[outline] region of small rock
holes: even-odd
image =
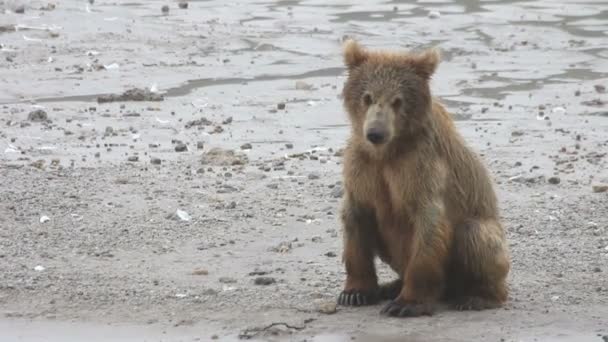
[[[20,5],[15,8],[14,12],[20,14],[24,14],[25,10],[25,6],[24,5]]]
[[[242,147],[239,147],[243,150],[248,150],[252,149],[252,145],[250,143],[246,143],[240,146]]]
[[[197,141],[197,149],[200,150],[204,149],[204,143],[203,141],[199,141],[198,143]]]
[[[199,269],[195,269],[192,273],[192,275],[208,275],[209,273],[206,269],[202,269],[198,268]]]
[[[555,114],[562,115],[566,113],[566,112],[565,108],[561,107],[556,107],[552,109],[553,114]]]
[[[322,242],[322,238],[319,236],[313,236],[311,239],[312,242],[318,243]]]
[[[220,283],[229,284],[238,282],[236,280],[236,279],[229,277],[220,277],[219,280]]]
[[[167,14],[169,11],[169,6],[167,5],[163,5],[161,8],[161,12],[165,14]]]
[[[276,183],[269,183],[271,184],[267,184],[267,187],[270,189],[278,189],[278,184]]]
[[[233,117],[229,117],[225,119],[225,120],[221,123],[225,125],[230,124],[233,122]]]
[[[48,216],[44,215],[40,217],[39,222],[41,223],[45,223],[51,220],[50,219]]]
[[[184,152],[188,150],[187,145],[183,143],[178,143],[175,147],[175,151],[178,152]]]
[[[431,11],[428,13],[428,17],[431,19],[436,19],[440,18],[441,14],[439,11]]]
[[[291,143],[286,143],[285,146],[287,149],[293,149],[294,145]]]
[[[272,277],[257,277],[256,279],[255,277],[254,284],[257,285],[261,285],[265,286],[270,285],[276,283],[276,279]]]
[[[46,112],[43,110],[40,109],[33,111],[28,114],[28,120],[34,122],[44,122],[48,120],[48,116]]]
[[[604,184],[600,185],[593,185],[592,188],[593,192],[596,193],[600,193],[607,192],[608,190],[608,185],[603,185]]]
[[[180,1],[178,4],[178,7],[181,9],[187,9],[188,7],[188,2],[184,1]]]
[[[34,270],[40,272],[44,271],[45,269],[46,268],[40,265],[38,265],[34,267]]]
[[[335,252],[331,251],[328,252],[324,254],[324,255],[328,257],[335,257],[338,255]]]
[[[235,209],[237,205],[235,201],[232,201],[227,207],[227,209]]]
[[[127,159],[128,162],[137,162],[139,159],[139,157],[137,156],[129,156]]]
[[[277,108],[277,109],[282,110],[284,110],[286,108],[286,104],[284,103],[278,103]]]
[[[515,131],[514,131],[510,134],[514,137],[517,137],[525,135],[524,134],[524,132],[519,130]]]
[[[602,94],[606,92],[606,90],[605,86],[598,84],[593,86],[595,87],[594,88],[596,92]]]
[[[298,82],[297,80],[295,86],[296,90],[312,90],[313,86],[303,81],[299,80]]]
[[[342,198],[344,194],[344,190],[342,186],[341,185],[337,185],[332,189],[331,194],[331,196],[334,198]]]
[[[157,157],[152,157],[150,161],[152,163],[150,164],[156,165],[160,165],[161,163],[161,159]]]
[[[316,306],[317,312],[328,315],[333,314],[337,312],[337,305],[335,301],[321,301],[316,303]]]
[[[320,178],[320,175],[317,173],[312,173],[308,175],[308,179],[311,180],[316,180]]]
[[[561,181],[561,179],[560,178],[556,176],[553,176],[548,179],[548,183],[555,185],[559,184]]]
[[[592,270],[596,273],[598,273],[602,272],[601,268],[600,267],[596,267]]]

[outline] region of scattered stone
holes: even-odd
[[[267,186],[269,189],[273,189],[274,190],[278,189],[278,184],[276,183],[269,183],[271,184],[267,184]]]
[[[514,137],[517,137],[525,135],[524,134],[524,132],[520,130],[516,130],[518,131],[514,131],[510,134]]]
[[[48,116],[46,112],[43,110],[39,109],[33,111],[28,114],[28,120],[34,122],[44,122],[48,121]]]
[[[188,150],[187,145],[183,143],[178,143],[175,147],[175,151],[178,152],[184,152]]]
[[[130,162],[137,162],[139,159],[139,157],[137,156],[130,156],[126,159]]]
[[[195,269],[192,273],[192,275],[208,275],[209,273],[206,269],[202,269],[199,268]]]
[[[220,277],[219,280],[220,283],[229,284],[238,282],[236,280],[236,279],[229,277]]]
[[[186,123],[185,128],[188,129],[189,129],[195,126],[205,126],[212,125],[212,122],[206,118],[205,119],[204,117],[199,119],[190,121]]]
[[[24,14],[25,10],[25,6],[23,5],[19,5],[15,8],[14,12],[18,14]]]
[[[593,272],[597,273],[601,273],[602,271],[600,267],[595,267],[593,270]]]
[[[188,2],[184,1],[180,1],[178,4],[178,7],[181,9],[187,9],[188,7]]]
[[[322,238],[319,236],[313,236],[311,239],[312,242],[318,243],[322,242]]]
[[[286,143],[285,146],[287,149],[293,149],[294,145],[291,143]]]
[[[239,147],[243,150],[248,150],[252,149],[252,145],[250,143],[246,143],[240,146],[242,147]]]
[[[560,178],[556,176],[553,176],[548,179],[548,181],[549,183],[555,185],[559,184],[561,181],[561,179]]]
[[[313,86],[312,85],[300,80],[298,82],[297,80],[295,86],[296,90],[312,90],[313,88]]]
[[[334,252],[332,251],[328,251],[330,252],[325,253],[325,256],[330,257],[335,257],[338,255]]]
[[[270,285],[276,283],[276,279],[272,277],[266,277],[263,276],[255,278],[254,283],[256,285],[260,285],[265,286]]]
[[[428,17],[431,19],[437,19],[441,17],[441,15],[439,11],[431,11],[428,13]]]
[[[596,193],[600,193],[607,192],[608,190],[608,185],[604,185],[603,184],[599,185],[593,185],[592,188],[593,192]]]
[[[197,141],[197,149],[200,150],[204,149],[204,143],[203,141],[199,141],[198,143]]]
[[[102,95],[97,98],[98,103],[120,102],[131,101],[164,101],[164,95],[152,92],[148,89],[133,88],[133,89],[128,90],[121,94],[116,94]]]
[[[604,85],[596,84],[598,85],[594,85],[594,88],[596,92],[602,94],[606,92],[606,87]]]
[[[229,117],[225,119],[222,123],[222,124],[227,125],[232,123],[233,121],[233,117]]]
[[[168,5],[164,5],[161,7],[161,11],[164,15],[165,14],[169,13],[169,7]]]
[[[317,312],[328,315],[335,314],[337,311],[337,303],[334,301],[320,301],[316,303],[316,308]]]
[[[150,164],[156,165],[160,165],[161,163],[161,159],[157,157],[152,157],[150,161],[152,163]]]
[[[286,108],[286,104],[284,103],[278,103],[277,108],[277,109],[282,110],[284,110]]]
[[[311,180],[316,180],[320,178],[320,175],[317,173],[312,173],[308,175],[308,179]]]
[[[343,185],[337,185],[332,189],[331,194],[331,196],[334,198],[342,198],[344,194],[344,190],[342,186]]]
[[[228,166],[245,165],[248,161],[247,156],[243,153],[237,153],[232,150],[227,150],[219,148],[214,148],[203,154],[201,162],[207,165],[224,166]]]
[[[287,241],[288,242],[282,242],[275,247],[270,248],[271,251],[276,252],[283,254],[288,253],[292,248],[292,243]]]
[[[40,217],[39,222],[41,223],[45,223],[51,220],[50,219],[48,216],[44,215]]]
[[[237,205],[235,201],[232,201],[232,203],[231,201],[227,207],[227,209],[235,209]]]

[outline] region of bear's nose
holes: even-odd
[[[372,128],[367,131],[366,136],[369,141],[373,144],[380,144],[384,142],[386,137],[386,134],[380,129],[376,128]]]

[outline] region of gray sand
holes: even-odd
[[[0,1],[0,341],[183,341],[236,340],[240,334],[265,340],[324,341],[430,341],[597,341],[608,340],[608,192],[600,192],[608,181],[608,97],[602,87],[608,87],[608,3],[601,1],[368,1],[356,6],[343,1],[191,1],[185,10],[172,1],[56,1],[55,9],[46,1],[25,1],[24,14],[12,13],[23,1]],[[513,257],[510,301],[504,309],[480,312],[439,311],[433,318],[391,319],[378,315],[382,304],[364,308],[340,308],[328,315],[344,280],[339,219],[341,150],[350,130],[339,97],[344,78],[339,46],[346,35],[374,48],[413,48],[440,46],[444,59],[431,86],[454,114],[463,136],[483,157],[495,180]],[[389,281],[394,275],[382,265],[380,279]],[[439,12],[440,18],[428,18],[431,11]]]

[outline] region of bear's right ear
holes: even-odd
[[[353,69],[357,67],[367,60],[368,54],[366,50],[359,45],[356,41],[352,39],[348,39],[344,44],[343,48],[344,62],[348,69]]]

